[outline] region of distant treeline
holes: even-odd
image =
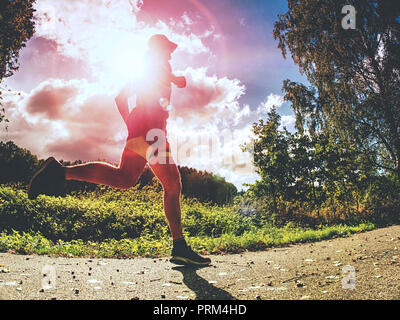
[[[217,204],[225,204],[230,203],[237,194],[237,189],[233,184],[228,182],[223,178],[206,171],[201,171],[184,166],[178,166],[181,175],[182,187],[182,195],[196,198],[202,201],[208,201]],[[22,187],[26,187],[34,173],[41,167],[45,160],[39,159],[28,150],[18,147],[13,141],[3,142],[0,141],[0,184],[14,183],[21,184]],[[77,181],[65,181],[63,193],[68,193],[84,191],[92,191],[99,187],[94,184]],[[147,185],[157,183],[153,173],[147,165],[137,184],[140,189]],[[72,162],[66,161],[60,161],[65,165],[70,165],[84,163],[80,160]]]

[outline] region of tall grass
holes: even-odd
[[[18,253],[31,253],[70,256],[124,257],[139,256],[163,256],[169,254],[171,247],[171,241],[168,227],[163,211],[161,190],[156,186],[150,186],[140,190],[133,188],[127,191],[105,189],[98,191],[60,197],[39,196],[35,201],[29,200],[25,191],[12,187],[0,186],[0,251],[10,251]],[[267,223],[261,224],[250,216],[243,216],[234,206],[220,206],[200,202],[195,199],[181,198],[184,232],[192,246],[204,254],[226,252],[236,253],[245,250],[260,250],[268,247],[306,241],[314,241],[337,236],[346,236],[352,233],[374,229],[373,223],[363,223],[353,226],[340,225],[334,226],[323,226],[313,229],[297,227],[291,223],[279,228]]]

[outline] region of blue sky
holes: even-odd
[[[217,17],[221,15],[221,19],[218,19],[224,34],[227,39],[227,45],[229,51],[239,48],[247,48],[249,55],[243,55],[241,59],[236,59],[230,65],[228,73],[229,76],[239,78],[245,85],[247,89],[246,94],[242,97],[241,102],[249,104],[251,108],[255,108],[262,101],[271,93],[278,94],[282,94],[282,84],[285,79],[289,79],[297,82],[307,82],[305,77],[299,73],[298,68],[293,62],[289,54],[285,60],[277,46],[279,41],[273,39],[273,35],[274,22],[278,20],[278,15],[286,13],[287,9],[287,2],[283,0],[271,0],[267,1],[259,0],[221,0],[217,1],[209,0],[204,0],[203,3],[213,8],[212,11]],[[283,114],[290,114],[291,112],[289,105],[285,105],[278,111]],[[229,19],[224,18],[224,12],[229,12]]]

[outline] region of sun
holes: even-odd
[[[142,77],[144,69],[144,61],[145,53],[147,46],[137,46],[132,46],[126,47],[123,51],[118,54],[118,56],[115,67],[119,78],[123,80],[136,80]]]
[[[104,75],[112,84],[112,86],[120,87],[131,81],[137,81],[144,77],[144,72],[145,58],[147,50],[147,41],[144,39],[135,39],[133,40],[128,37],[120,40],[113,48],[113,54],[106,59],[107,70]]]

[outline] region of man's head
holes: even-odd
[[[161,34],[154,34],[156,35],[151,36],[148,42],[148,46],[151,52],[156,53],[156,54],[169,60],[171,58],[171,54],[176,50],[177,46],[178,45],[174,43],[169,40],[165,35]]]

